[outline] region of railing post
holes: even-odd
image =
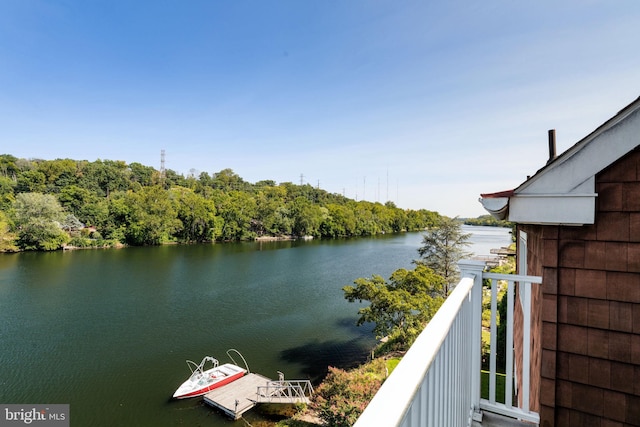
[[[484,261],[470,260],[461,260],[458,264],[460,269],[462,278],[467,277],[473,278],[474,282],[470,295],[472,307],[472,349],[469,362],[471,367],[471,376],[472,374],[471,388],[472,418],[476,421],[482,421],[482,414],[480,410],[481,366],[481,345],[482,323],[482,276],[485,266]]]

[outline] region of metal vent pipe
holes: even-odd
[[[552,129],[548,131],[548,137],[549,155],[549,159],[547,163],[548,163],[552,161],[556,158],[556,136],[555,129]]]

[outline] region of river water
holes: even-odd
[[[386,278],[397,268],[411,268],[421,242],[421,233],[404,233],[363,239],[171,246],[43,253],[0,254],[0,403],[33,404],[70,404],[72,426],[246,426],[244,421],[232,422],[203,404],[200,398],[178,401],[168,399],[190,372],[184,360],[200,361],[206,354],[227,362],[226,349],[236,348],[245,356],[251,370],[276,379],[280,370],[290,379],[310,379],[316,382],[326,373],[326,366],[348,367],[365,358],[375,344],[370,327],[355,327],[358,305],[346,302],[341,288],[357,278],[378,274]],[[473,234],[471,251],[486,256],[490,249],[510,244],[509,230],[486,227],[464,227]],[[255,409],[244,415],[250,423],[266,417]]]

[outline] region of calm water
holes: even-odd
[[[357,306],[344,300],[341,288],[357,278],[379,274],[386,278],[397,268],[412,268],[421,239],[419,232],[374,238],[330,241],[253,243],[155,247],[0,255],[0,403],[67,403],[71,405],[71,426],[246,426],[245,421],[232,422],[202,404],[200,399],[173,401],[168,399],[189,373],[185,359],[199,360],[207,354],[228,362],[225,352],[230,347],[242,351],[252,371],[276,378],[278,369],[291,379],[308,378],[316,381],[323,376],[328,365],[346,367],[364,359],[374,344],[369,328],[355,327]],[[471,249],[479,255],[510,242],[508,230],[473,227],[475,246]],[[263,418],[255,409],[244,416],[250,422]]]

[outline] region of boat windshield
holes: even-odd
[[[218,360],[212,357],[207,356],[202,359],[199,365],[190,360],[187,360],[187,364],[192,372],[191,379],[198,378],[204,372],[206,363],[210,362],[212,366],[210,369],[216,368],[219,364]]]

